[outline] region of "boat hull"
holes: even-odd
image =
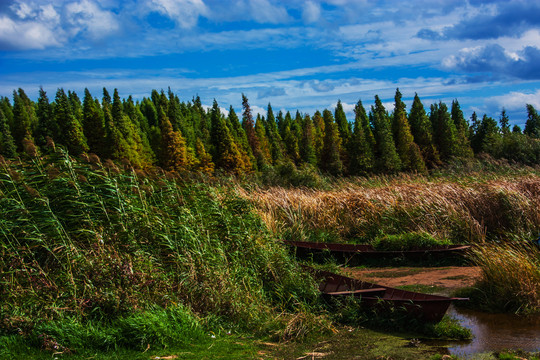
[[[427,294],[398,289],[351,278],[322,270],[318,270],[305,266],[304,268],[313,275],[319,282],[319,289],[325,298],[330,299],[336,299],[347,295],[352,296],[359,297],[361,306],[379,309],[384,311],[392,309],[402,310],[408,315],[420,321],[437,323],[442,319],[452,301],[469,300],[461,298],[453,298],[437,295]]]

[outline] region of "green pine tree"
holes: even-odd
[[[423,104],[417,94],[415,95],[409,116],[409,122],[411,129],[411,133],[413,136],[415,142],[419,147],[424,161],[428,167],[432,168],[441,164],[440,156],[434,144],[432,130],[432,126],[430,120],[425,111]]]
[[[528,117],[526,121],[525,126],[523,133],[531,137],[536,139],[540,138],[540,117],[535,108],[530,104],[526,105]]]
[[[439,104],[433,104],[431,107],[431,114],[430,119],[432,124],[435,144],[438,146],[438,150],[442,161],[447,161],[454,157],[466,155],[461,153],[457,136],[457,132],[454,121],[452,120],[445,103],[439,102]]]
[[[350,166],[349,171],[351,175],[364,175],[372,171],[374,166],[374,143],[373,134],[369,125],[369,120],[362,102],[359,100],[355,107],[355,119],[353,131],[349,145],[348,151],[350,160]],[[366,134],[366,123],[369,135]],[[371,141],[367,138],[370,137]]]
[[[392,124],[393,134],[396,146],[396,150],[401,161],[404,170],[409,170],[423,172],[427,169],[420,152],[420,149],[414,141],[406,114],[405,105],[402,100],[402,95],[398,89],[396,89],[395,98],[395,105]]]
[[[85,88],[83,103],[83,120],[82,124],[83,128],[83,132],[87,140],[87,143],[89,147],[89,151],[96,154],[101,157],[107,156],[107,151],[105,127],[104,117],[99,102],[93,98],[89,90]]]
[[[58,142],[66,147],[69,153],[77,155],[88,151],[88,147],[81,124],[75,115],[69,99],[65,92],[61,87],[57,91],[53,108],[53,115],[55,120],[58,125],[60,131],[59,135]]]
[[[325,129],[325,135],[323,141],[323,147],[321,157],[321,162],[319,165],[320,169],[332,175],[337,176],[341,175],[343,171],[343,165],[340,158],[341,146],[341,140],[338,128],[331,111],[325,109],[323,112],[323,117]]]
[[[375,95],[375,107],[372,106],[371,115],[370,119],[373,125],[373,131],[376,142],[375,152],[376,164],[376,170],[387,173],[393,173],[401,170],[401,162],[396,150],[392,134],[389,117],[378,95]]]
[[[465,119],[463,113],[457,100],[452,101],[451,117],[456,129],[456,133],[458,150],[457,151],[460,157],[468,158],[474,155],[468,135],[469,125]]]
[[[0,106],[0,155],[10,158],[14,158],[16,155],[16,148],[15,143],[8,125],[7,119],[4,114],[2,109]]]

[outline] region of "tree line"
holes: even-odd
[[[528,117],[523,132],[517,125],[510,129],[509,120],[504,108],[498,121],[486,115],[480,119],[475,112],[467,121],[457,100],[452,101],[450,109],[442,102],[431,104],[428,113],[417,94],[408,113],[400,92],[396,90],[392,112],[386,110],[377,94],[368,112],[360,99],[354,109],[354,120],[347,119],[340,100],[333,112],[327,109],[316,111],[313,115],[278,111],[277,116],[269,103],[265,116],[254,116],[246,96],[242,94],[242,112],[239,117],[233,107],[224,116],[215,99],[211,108],[205,110],[198,96],[187,102],[182,101],[169,88],[168,93],[152,90],[151,96],[135,102],[131,96],[122,100],[115,88],[112,97],[105,87],[100,101],[85,88],[83,100],[73,91],[58,89],[52,102],[41,87],[37,102],[32,101],[22,89],[14,90],[12,102],[8,97],[0,97],[0,155],[10,158],[23,154],[34,156],[46,153],[60,144],[71,154],[93,153],[101,158],[126,161],[134,167],[143,168],[158,166],[170,171],[197,171],[207,173],[222,172],[240,175],[263,171],[274,166],[291,163],[298,167],[309,166],[334,176],[363,175],[374,173],[395,173],[401,171],[423,172],[442,165],[455,158],[470,158],[480,153],[529,165],[540,164],[540,117],[532,105],[526,104]]]

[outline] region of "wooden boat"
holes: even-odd
[[[452,298],[444,296],[435,295],[403,290],[363,281],[321,270],[317,270],[307,266],[302,267],[313,274],[316,280],[319,281],[319,289],[324,296],[329,299],[349,296],[360,297],[360,306],[364,305],[371,308],[375,307],[384,310],[391,308],[404,311],[409,316],[421,321],[437,323],[442,319],[452,301],[465,301],[470,299],[464,298]]]
[[[320,255],[329,252],[334,256],[350,264],[362,259],[397,258],[417,259],[428,258],[435,258],[435,259],[460,255],[470,248],[470,245],[448,245],[436,246],[428,248],[416,248],[408,250],[392,251],[383,251],[375,249],[372,245],[360,244],[316,243],[318,242],[290,241],[284,240],[285,243],[296,248],[296,254],[299,256]]]

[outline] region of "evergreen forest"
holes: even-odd
[[[396,89],[394,109],[386,109],[376,94],[373,105],[366,107],[360,99],[354,109],[355,118],[348,120],[340,100],[333,111],[326,109],[311,114],[274,112],[270,103],[265,116],[255,115],[250,107],[248,98],[243,94],[241,115],[231,106],[225,116],[215,99],[211,108],[205,109],[198,96],[185,103],[173,91],[152,90],[150,96],[136,102],[131,96],[123,100],[115,88],[112,96],[105,87],[100,100],[85,89],[82,100],[76,92],[58,88],[53,100],[40,88],[38,102],[31,100],[21,88],[13,92],[12,102],[8,97],[0,97],[0,155],[11,158],[21,155],[33,157],[49,152],[57,146],[61,146],[74,156],[89,153],[94,160],[109,159],[143,169],[157,166],[168,171],[183,171],[242,176],[249,174],[261,174],[280,167],[306,169],[333,176],[348,176],[378,174],[392,174],[403,171],[423,173],[458,159],[472,158],[477,154],[487,154],[493,158],[529,165],[540,164],[540,116],[532,105],[526,104],[528,116],[523,130],[517,125],[512,128],[504,108],[498,119],[474,113],[467,119],[456,100],[449,106],[442,102],[425,106],[416,94],[410,110],[406,109],[400,90]]]

